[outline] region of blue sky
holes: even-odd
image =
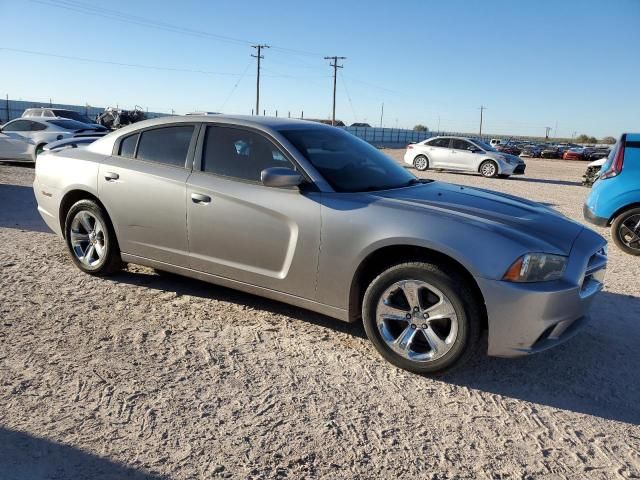
[[[484,132],[543,135],[545,126],[556,127],[558,136],[584,133],[601,137],[640,129],[640,0],[584,1],[334,1],[199,1],[117,0],[94,2],[83,0],[0,0],[2,35],[0,46],[0,93],[4,97],[97,105],[144,106],[150,110],[183,113],[197,109],[249,114],[255,103],[255,63],[249,43],[265,43],[275,46],[264,52],[261,104],[268,114],[299,115],[303,109],[306,117],[329,117],[331,112],[332,78],[326,55],[348,56],[338,79],[337,117],[348,123],[363,121],[378,125],[383,101],[386,127],[411,127],[416,123],[458,131],[478,131],[480,104],[486,105]],[[180,71],[109,65],[17,52],[3,48],[93,59],[101,61],[174,68]],[[168,25],[160,29],[123,22],[116,18],[138,21],[134,16]],[[188,34],[172,26],[207,32],[212,35]],[[87,7],[102,15],[86,15]]]

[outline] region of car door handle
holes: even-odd
[[[192,193],[191,196],[193,203],[200,204],[207,204],[211,202],[211,197],[203,194],[196,193]]]
[[[106,172],[105,175],[105,180],[110,181],[114,181],[119,179],[119,174],[118,174],[114,172]]]

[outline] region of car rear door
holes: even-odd
[[[430,162],[430,168],[442,168],[448,165],[448,158],[450,155],[449,142],[450,144],[450,138],[446,137],[435,139],[425,144],[426,152]]]
[[[113,222],[120,248],[123,253],[181,266],[188,265],[188,246],[186,234],[186,219],[185,192],[198,131],[197,124],[178,123],[159,127],[151,127],[131,134],[116,141],[113,155],[104,160],[99,169],[98,193]]]
[[[243,127],[210,124],[204,128],[194,164],[194,170],[187,182],[187,222],[191,267],[195,270],[237,281],[310,299],[315,298],[315,283],[320,241],[320,213],[319,192],[304,189],[265,187],[260,180],[260,171],[270,167],[286,167],[295,168],[292,157],[263,132]]]

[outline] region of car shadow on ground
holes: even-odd
[[[4,480],[47,479],[67,479],[84,478],[107,479],[154,480],[168,479],[168,477],[154,474],[120,464],[73,447],[42,438],[36,437],[29,434],[0,427],[0,477]]]
[[[343,322],[315,312],[266,298],[217,285],[167,272],[156,271],[151,273],[123,271],[107,278],[118,282],[150,288],[156,290],[174,292],[178,295],[187,295],[214,300],[228,302],[258,310],[262,310],[277,315],[282,315],[361,338],[367,338],[361,322],[351,323]]]
[[[0,184],[0,227],[42,232],[51,232],[42,219],[37,210],[37,204],[32,187],[19,185],[5,184]]]
[[[637,381],[637,368],[640,363],[640,349],[620,349],[619,338],[640,338],[640,323],[632,320],[640,317],[640,298],[606,292],[602,292],[592,310],[592,319],[585,329],[565,344],[535,355],[511,359],[488,357],[481,352],[486,351],[486,337],[478,355],[457,371],[439,377],[425,378],[425,381],[438,381],[566,410],[634,424],[640,424],[640,386]],[[347,323],[303,309],[253,295],[164,272],[155,273],[123,272],[110,278],[116,281],[179,294],[229,302],[282,315],[360,338],[367,338],[361,322]]]

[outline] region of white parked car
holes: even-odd
[[[68,119],[54,118],[21,118],[6,123],[0,129],[0,160],[5,160],[35,162],[36,157],[44,150],[45,145],[62,139],[90,134],[94,135],[106,134],[107,130],[103,127],[96,124],[87,124]]]
[[[39,108],[30,108],[25,110],[22,115],[23,118],[55,118],[53,117],[61,118],[65,118],[78,121],[82,123],[93,124],[97,123],[86,115],[73,110],[54,108],[37,107]]]
[[[509,176],[513,175],[524,174],[526,166],[524,161],[517,156],[499,152],[489,145],[479,140],[463,137],[433,137],[422,142],[408,145],[404,158],[405,163],[414,166],[418,171],[423,171],[429,168],[460,171],[477,172],[486,177]]]

